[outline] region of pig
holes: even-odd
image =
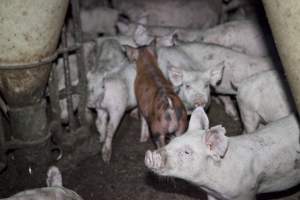
[[[118,10],[125,15],[128,16],[131,21],[137,22],[142,15],[147,14],[149,18],[149,25],[154,26],[166,26],[171,27],[190,28],[205,29],[213,26],[217,24],[222,21],[223,15],[223,9],[222,0],[214,0],[210,1],[200,0],[191,0],[187,1],[179,0],[168,0],[162,1],[158,0],[150,1],[128,0],[113,0],[112,3],[113,7]]]
[[[55,199],[56,200],[83,200],[77,193],[71,190],[64,187],[63,188],[62,182],[62,178],[61,174],[59,170],[56,166],[52,166],[48,169],[46,183],[47,183],[47,187],[32,189],[23,191],[16,194],[10,197],[2,199],[3,200],[51,200]]]
[[[187,114],[183,104],[173,89],[171,82],[165,79],[157,64],[157,59],[153,50],[149,47],[144,47],[137,49],[132,49],[134,56],[133,56],[136,60],[137,73],[134,84],[135,93],[142,120],[142,129],[141,137],[143,141],[148,139],[149,135],[148,129],[149,129],[155,142],[158,147],[164,146],[166,143],[166,138],[172,134],[179,136],[185,131],[187,124]]]
[[[87,77],[90,86],[99,84],[101,84],[97,87],[102,88],[103,73],[111,70],[111,68],[118,70],[119,68],[114,68],[113,64],[119,65],[123,61],[125,48],[123,48],[120,44],[125,45],[129,45],[135,47],[136,45],[132,38],[124,36],[107,36],[103,37],[98,37],[95,41],[91,41],[83,43],[85,64],[88,76],[96,71],[95,68],[103,68],[97,73],[98,77],[96,75]],[[72,86],[76,86],[78,83],[78,77],[77,60],[75,54],[70,54],[69,56],[70,74],[71,78]],[[57,77],[58,81],[58,89],[62,91],[65,87],[65,83],[63,67],[63,59],[59,58],[56,65],[54,69],[54,73]],[[59,101],[61,110],[60,117],[63,124],[68,124],[68,114],[66,98]],[[79,101],[79,95],[74,93],[73,98],[73,110],[76,111],[78,107]],[[91,90],[90,88],[88,101],[95,101],[91,98],[102,96],[99,94],[91,94],[91,92],[98,91],[103,91],[101,90]],[[98,60],[102,60],[100,66],[96,66],[97,50],[99,55]],[[115,55],[114,61],[111,61],[109,70],[108,65],[104,65],[107,60],[111,60]],[[88,109],[86,111],[87,118],[91,121],[92,119],[91,115]],[[101,50],[106,49],[106,52]],[[115,44],[117,41],[119,44]]]
[[[265,37],[262,29],[256,21],[252,20],[239,20],[225,23],[205,30],[201,30],[189,31],[180,30],[176,32],[177,40],[181,41],[190,42],[199,42],[210,43],[219,45],[230,48],[237,51],[253,56],[260,56],[264,57],[269,55],[268,48],[268,42]]]
[[[97,34],[101,33],[107,35],[116,35],[116,24],[118,20],[119,16],[119,12],[116,10],[111,8],[105,7],[93,7],[95,8],[86,9],[82,9],[80,13],[80,16],[82,27],[83,32],[89,34],[93,36],[97,36]]]
[[[237,102],[239,107],[241,118],[244,128],[245,133],[254,132],[260,125],[264,125],[268,123],[272,122],[289,115],[293,111],[291,97],[287,91],[288,91],[284,82],[278,72],[274,70],[270,70],[259,74],[256,74],[244,81],[242,83],[238,90],[237,95]]]
[[[154,151],[147,150],[145,157],[145,164],[148,169],[161,176],[169,176],[183,179],[206,191],[209,200],[254,200],[257,193],[265,193],[279,191],[287,189],[300,183],[300,168],[298,164],[300,159],[300,146],[298,142],[299,134],[299,125],[295,115],[292,114],[268,125],[252,134],[243,135],[232,137],[225,136],[226,131],[225,128],[219,125],[204,130],[202,123],[203,112],[197,108],[192,114],[187,132],[181,136],[173,139],[169,144],[164,147]]]
[[[237,52],[228,48],[213,44],[201,43],[189,43],[171,47],[162,47],[158,49],[158,63],[161,69],[167,76],[178,91],[180,96],[188,110],[192,110],[198,102],[193,100],[197,97],[200,97],[205,100],[205,104],[209,104],[210,94],[210,85],[217,94],[228,95],[236,95],[237,89],[242,81],[254,74],[274,68],[272,60],[266,57],[256,57]],[[238,113],[236,109],[234,109],[232,101],[228,98],[221,98],[225,104],[225,109],[229,115],[236,119],[238,118]]]
[[[137,104],[134,92],[134,81],[136,74],[136,67],[134,63],[129,62],[123,51],[122,47],[118,41],[114,40],[107,40],[105,46],[103,46],[101,53],[98,57],[99,65],[87,74],[88,80],[88,107],[97,111],[97,117],[95,123],[100,136],[100,142],[103,143],[102,150],[102,157],[105,163],[109,163],[111,159],[112,149],[112,140],[115,133],[122,118],[126,111],[135,108]]]

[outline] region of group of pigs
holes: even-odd
[[[100,142],[103,142],[102,155],[104,161],[109,163],[112,151],[112,139],[125,112],[130,111],[135,112],[137,106],[141,122],[141,142],[147,141],[150,132],[155,143],[159,149],[153,152],[147,151],[145,158],[145,165],[151,170],[160,175],[178,177],[186,180],[202,188],[207,192],[209,200],[218,199],[248,200],[255,199],[256,193],[262,193],[286,189],[299,183],[300,179],[300,164],[299,127],[296,118],[292,113],[289,97],[282,82],[282,78],[267,53],[267,49],[259,39],[263,38],[256,24],[251,21],[246,20],[229,22],[204,31],[195,33],[200,41],[188,42],[173,33],[162,37],[155,37],[148,32],[147,27],[141,24],[137,25],[132,36],[101,37],[94,42],[84,44],[85,55],[88,68],[88,110],[93,109],[97,112],[96,125],[97,129],[100,134]],[[234,119],[240,118],[237,110],[232,100],[236,99],[244,129],[245,135],[230,138],[225,136],[226,130],[220,125],[209,128],[209,121],[204,111],[210,105],[211,89],[214,90],[215,97],[219,99],[224,103],[226,112]],[[187,127],[187,114],[192,115]],[[165,145],[168,139],[170,143]]]
[[[128,1],[112,0],[113,4],[117,5],[118,11],[111,11],[108,7],[98,13],[95,9],[80,14],[84,30],[93,36],[100,31],[114,36],[102,36],[83,44],[85,66],[87,67],[88,95],[86,114],[90,122],[94,122],[91,110],[96,111],[95,123],[102,145],[102,157],[105,162],[110,162],[112,151],[112,139],[126,111],[130,112],[141,120],[141,130],[140,141],[144,142],[151,138],[158,149],[154,151],[147,151],[145,157],[145,166],[159,175],[182,178],[206,191],[208,195],[208,200],[254,200],[257,193],[263,193],[284,190],[300,183],[300,159],[299,126],[290,103],[290,99],[278,68],[269,55],[264,36],[257,22],[248,19],[232,21],[217,25],[225,19],[224,7],[217,6],[220,0],[209,1],[187,1],[189,5],[177,4],[170,0],[164,1],[153,0],[153,4],[165,3],[160,6],[153,6],[150,1],[137,3],[128,7]],[[227,137],[225,128],[221,125],[210,127],[208,118],[205,111],[209,107],[212,94],[215,100],[224,104],[225,112],[234,120],[241,119],[246,134],[234,137]],[[76,61],[76,55],[69,55],[72,84],[78,84]],[[54,71],[59,81],[59,89],[64,89],[63,62],[59,59]],[[68,123],[66,99],[60,99],[62,123]],[[171,7],[182,8],[180,15],[187,18],[176,18],[176,15],[166,15],[166,9]],[[188,12],[199,13],[198,8],[207,9],[206,18],[192,15]],[[196,22],[199,24],[187,24],[193,30],[179,25],[186,24],[184,20]],[[129,18],[119,18],[119,11],[126,11]],[[78,106],[78,96],[73,95],[74,111]],[[116,35],[114,25],[117,25],[120,34]],[[98,26],[90,25],[94,23],[102,24]],[[204,29],[194,29],[199,26]],[[148,14],[143,15],[146,9]],[[202,20],[193,20],[194,17]],[[157,23],[161,26],[152,26]]]

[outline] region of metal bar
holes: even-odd
[[[0,172],[4,169],[7,163],[6,153],[5,144],[5,131],[3,125],[3,115],[0,110]]]
[[[87,123],[85,113],[87,101],[87,85],[86,68],[84,58],[83,46],[77,52],[77,60],[78,72],[79,86],[80,98],[78,110],[79,116],[79,120],[80,124],[84,126],[88,124]],[[75,31],[75,41],[79,43],[83,42],[82,30],[81,26],[80,13],[79,3],[78,0],[73,0],[71,1],[72,7],[72,14],[74,23]]]
[[[68,52],[65,52],[63,55],[64,65],[65,85],[67,97],[66,100],[67,102],[68,118],[70,129],[73,131],[75,129],[75,125],[73,108],[73,104],[72,93],[71,89],[72,83],[70,73],[70,68],[69,63]],[[66,26],[64,26],[62,32],[62,44],[65,49],[67,46],[67,37]]]
[[[52,114],[55,120],[56,118],[56,120],[60,119],[60,115],[61,111],[59,103],[59,97],[58,86],[58,82],[57,77],[55,73],[57,67],[56,65],[52,67],[52,69],[49,80],[49,95],[51,107]]]

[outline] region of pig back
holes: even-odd
[[[134,84],[135,88],[135,93],[137,100],[138,105],[141,111],[144,116],[149,116],[149,112],[153,107],[152,105],[156,99],[157,95],[162,97],[165,96],[168,92],[172,91],[172,84],[166,79],[164,77],[161,71],[158,67],[157,62],[155,56],[150,53],[147,49],[139,49],[139,56],[137,60],[137,73]]]
[[[253,155],[255,156],[254,169],[258,175],[258,180],[261,184],[258,188],[258,192],[261,193],[284,190],[300,183],[300,168],[299,164],[300,158],[299,129],[299,125],[295,115],[291,113],[291,115],[271,123],[253,134],[241,136],[245,142],[247,137],[249,138],[249,145],[251,144],[252,151],[255,151]]]
[[[186,129],[187,120],[186,111],[182,102],[173,90],[171,82],[164,77],[162,73],[158,67],[156,59],[150,52],[143,48],[140,52],[139,57],[137,61],[137,75],[135,81],[135,92],[139,108],[142,114],[146,119],[149,124],[152,131],[158,133],[162,133],[173,132],[179,128],[182,132]]]
[[[202,0],[163,0],[165,1],[157,0],[146,1],[136,0],[113,0],[112,2],[113,6],[121,12],[129,16],[129,18],[137,22],[140,16],[146,13],[148,16],[149,25],[160,26],[167,26],[187,28],[192,28],[199,29],[211,27],[218,24],[223,15],[222,8],[222,0],[212,0],[208,1]]]
[[[158,91],[158,93],[155,97],[155,99],[152,103],[148,119],[151,125],[151,129],[153,133],[173,133],[177,132],[178,134],[182,134],[186,130],[187,126],[187,113],[183,104],[179,97],[172,91],[166,91],[165,94],[161,95],[162,91]]]

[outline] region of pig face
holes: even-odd
[[[211,162],[220,162],[222,157],[225,155],[228,145],[228,141],[225,135],[225,129],[220,125],[204,130],[202,129],[208,127],[208,121],[203,109],[196,109],[192,114],[188,130],[184,135],[175,138],[166,146],[153,152],[149,151],[146,152],[145,160],[145,164],[149,169],[158,174],[164,176],[171,176],[191,181],[198,179],[205,175],[206,170]]]
[[[215,86],[221,79],[223,72],[223,68],[213,69],[202,72],[198,70],[189,70],[182,69],[175,67],[169,67],[168,71],[168,75],[170,80],[177,91],[184,104],[188,110],[193,110],[196,106],[201,106],[205,108],[210,104],[210,85]]]

